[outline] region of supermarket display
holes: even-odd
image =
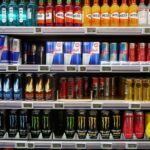
[[[116,27],[123,26],[150,26],[150,15],[149,10],[150,4],[145,0],[140,0],[140,4],[137,4],[137,0],[133,0],[128,3],[127,4],[127,0],[122,0],[121,5],[118,4],[118,0],[113,0],[111,5],[108,0],[103,0],[103,3],[99,3],[99,0],[95,0],[90,3],[90,0],[84,0],[82,4],[80,0],[64,0],[66,1],[58,0],[57,1],[47,0],[46,2],[43,0],[37,0],[39,1],[33,0],[27,1],[21,0],[19,1],[11,0],[8,2],[7,0],[3,0],[0,6],[0,25],[3,26],[97,26],[95,27],[104,26],[118,26]]]

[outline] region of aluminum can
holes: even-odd
[[[99,78],[97,77],[93,77],[92,80],[92,88],[93,94],[93,98],[98,99],[99,91]]]
[[[146,43],[138,43],[137,54],[137,61],[146,61]]]
[[[102,42],[101,45],[101,61],[110,61],[110,60],[109,53],[110,55],[109,50],[109,43],[107,42]]]
[[[119,48],[120,48],[119,55],[119,61],[128,61],[128,43],[126,42],[121,42]]]
[[[75,87],[74,89],[75,85],[74,78],[68,78],[67,83],[67,98],[69,99],[73,99],[75,96]]]
[[[142,79],[135,79],[134,82],[134,101],[142,101],[143,98],[141,97],[143,96],[142,91],[143,93],[142,86]]]
[[[118,54],[118,44],[116,43],[110,43],[110,61],[117,61],[118,60],[118,56],[117,58]]]
[[[3,98],[3,77],[4,76],[0,75],[0,100],[4,99]]]
[[[111,85],[110,90],[110,96],[116,96],[117,92],[117,87],[116,82],[117,82],[115,77],[112,77],[110,80],[110,87]]]
[[[100,77],[99,80],[99,97],[104,97],[104,95],[105,89],[104,91],[105,87],[105,79],[102,77]]]
[[[148,43],[147,50],[147,61],[150,61],[150,43]]]
[[[6,118],[5,111],[4,110],[0,110],[0,138],[1,138],[5,135],[6,131]]]
[[[84,98],[89,98],[90,96],[90,91],[89,78],[87,77],[83,77],[83,92]]]
[[[142,94],[143,100],[144,101],[150,101],[150,79],[143,79],[142,82],[143,82],[142,87],[143,85],[142,90],[143,88],[143,94],[142,92],[143,96]]]
[[[129,55],[128,60],[131,62],[135,62],[136,60],[136,43],[129,43]]]
[[[45,64],[45,59],[44,55],[45,49],[44,51],[44,46],[40,46],[37,48],[36,57],[36,64]]]
[[[124,79],[124,99],[127,100],[131,100],[132,102],[133,99],[134,93],[134,89],[133,85],[134,87],[134,83],[133,79]]]
[[[78,99],[82,99],[83,97],[83,81],[81,77],[77,77],[76,79],[75,77],[75,98]]]
[[[110,95],[110,79],[111,78],[107,77],[106,76],[105,81],[104,88],[105,86],[104,91],[104,95],[105,97],[109,97]]]
[[[149,138],[150,138],[150,112],[146,112],[145,115],[145,129],[146,137]]]
[[[28,42],[24,42],[23,45],[23,51],[22,60],[22,64],[28,64],[28,61],[29,57],[28,59],[29,47],[29,43]]]
[[[36,59],[37,47],[34,43],[33,45],[32,43],[30,52],[29,57],[29,64],[36,64]]]
[[[60,78],[59,83],[59,98],[62,99],[66,99],[67,97],[67,79],[65,77],[61,77],[63,78]]]

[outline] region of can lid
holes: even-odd
[[[79,110],[78,113],[82,115],[85,115],[86,111],[87,110]]]
[[[102,113],[100,114],[109,115],[110,112],[106,110],[104,110],[100,112]]]
[[[95,115],[93,116],[97,115],[97,111],[96,110],[93,110],[89,111],[90,116],[91,115]]]

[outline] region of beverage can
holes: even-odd
[[[23,45],[22,48],[23,52],[22,57],[22,64],[28,64],[28,63],[29,59],[28,61],[29,57],[28,59],[29,47],[29,43],[28,42],[24,42],[22,45]]]
[[[150,138],[150,112],[146,112],[145,115],[145,129],[146,137],[149,138]]]
[[[74,78],[71,78],[71,77],[67,79],[67,98],[69,99],[73,99],[75,96],[75,85]]]
[[[142,101],[143,98],[142,97],[143,94],[141,93],[143,92],[142,87],[142,79],[134,79],[134,101]]]
[[[65,77],[61,77],[59,81],[59,98],[62,99],[66,99],[67,97],[67,79]]]
[[[99,80],[99,97],[104,97],[104,93],[105,89],[104,91],[105,87],[105,81],[104,77],[100,77]]]
[[[45,59],[44,55],[45,49],[44,51],[44,46],[40,46],[37,48],[36,59],[36,64],[45,64]]]
[[[110,43],[110,61],[117,61],[118,60],[118,56],[117,58],[118,54],[118,44],[116,43]]]
[[[104,90],[104,95],[105,97],[109,97],[110,95],[110,78],[109,77],[105,77],[105,81],[104,86],[105,87]]]
[[[0,100],[4,99],[3,98],[3,77],[4,76],[0,75]]]
[[[36,64],[36,59],[37,47],[34,43],[33,45],[32,43],[31,48],[29,55],[29,63],[32,64]]]
[[[147,61],[150,61],[150,43],[148,43],[147,52]],[[150,20],[150,19],[149,18],[149,20]]]
[[[138,43],[137,54],[137,61],[146,61],[146,43]]]
[[[99,78],[97,77],[92,77],[92,88],[93,94],[93,98],[98,99],[98,95],[99,83]]]
[[[83,94],[84,98],[89,98],[90,96],[90,87],[89,78],[87,77],[83,77]]]
[[[110,80],[110,96],[114,96],[113,97],[117,95],[117,87],[116,83],[117,83],[116,77],[112,77]]]
[[[107,42],[102,42],[101,45],[101,61],[110,61],[109,50],[109,43]]]
[[[5,135],[6,131],[6,118],[5,111],[4,110],[0,110],[0,136],[1,138]]]
[[[124,79],[124,99],[127,100],[133,100],[134,92],[134,88],[133,85],[134,87],[134,83],[133,79]]]
[[[136,43],[129,43],[129,55],[128,59],[131,63],[132,61],[135,62],[136,60]]]
[[[121,42],[119,48],[120,48],[119,51],[120,49],[119,54],[119,61],[128,61],[128,43],[126,42]]]
[[[150,79],[143,79],[142,82],[143,82],[142,87],[143,85],[142,90],[143,88],[143,94],[142,92],[143,96],[142,94],[143,100],[144,101],[150,101]]]
[[[83,81],[81,77],[76,77],[75,80],[75,98],[78,99],[82,99],[83,97]]]

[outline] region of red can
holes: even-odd
[[[123,133],[125,138],[128,139],[132,139],[133,137],[134,122],[134,115],[132,111],[125,111],[124,113],[123,128]]]
[[[147,61],[150,61],[150,43],[148,43],[147,50]]]
[[[136,61],[136,44],[134,43],[129,43],[129,59],[127,60],[132,61],[134,61],[132,62]]]
[[[60,78],[59,83],[59,98],[62,99],[66,99],[67,97],[67,79],[65,77],[61,77],[63,78]]]
[[[77,77],[76,79],[75,77],[75,98],[79,99],[83,98],[83,82],[81,77]]]
[[[74,90],[75,85],[74,78],[68,78],[67,85],[67,98],[69,99],[73,99],[75,96],[75,88]]]
[[[89,79],[88,77],[83,77],[83,94],[85,98],[88,98],[90,96],[90,92]]]
[[[99,85],[98,87],[99,83],[99,78],[95,77],[93,77],[92,80],[92,88],[93,94],[93,98],[98,98],[98,96],[99,94],[98,95],[99,91],[98,93]]]
[[[104,87],[105,79],[102,77],[100,77],[99,80],[99,97],[103,97],[104,95]]]
[[[144,115],[143,111],[137,111],[136,113],[135,111],[134,118],[134,130],[136,138],[141,139],[144,137]]]
[[[146,61],[146,43],[138,43],[137,54],[137,61]]]

